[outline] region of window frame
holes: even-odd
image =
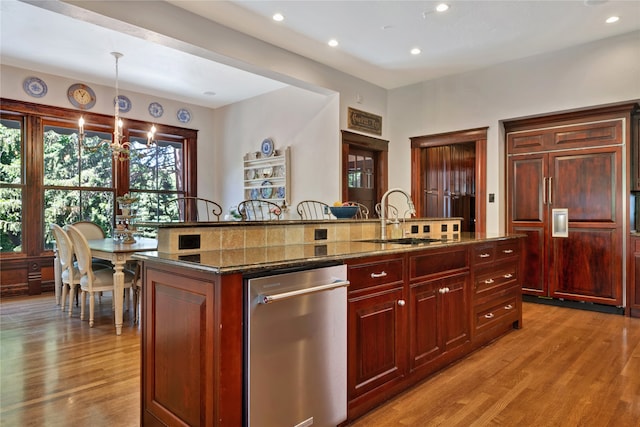
[[[0,98],[0,115],[4,118],[15,120],[20,119],[23,125],[22,144],[22,164],[23,184],[22,217],[26,219],[23,223],[22,234],[22,252],[0,252],[0,258],[6,259],[51,256],[53,251],[45,249],[44,198],[44,121],[48,125],[53,122],[73,128],[78,126],[78,119],[83,116],[87,127],[101,132],[112,133],[113,116],[2,98]],[[159,140],[164,137],[182,141],[183,147],[184,175],[184,195],[197,196],[197,130],[177,127],[126,118],[122,136],[129,141],[129,135],[136,136],[145,132],[153,124],[156,128],[156,136]],[[111,169],[119,175],[112,178],[112,184],[118,183],[114,189],[115,197],[123,195],[129,191],[129,168],[128,161],[124,160],[120,167]],[[111,221],[115,220],[116,210],[115,203]]]

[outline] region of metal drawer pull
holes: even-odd
[[[445,287],[445,291],[446,293],[450,292],[450,289],[447,287]]]
[[[507,275],[506,273],[503,277],[507,279],[509,279],[513,277],[513,274],[509,273]]]
[[[486,284],[490,284],[494,283],[494,280],[492,279],[488,279],[483,282]]]
[[[484,316],[486,319],[490,319],[494,318],[494,314],[492,313],[487,313],[489,314],[485,314]]]
[[[490,257],[490,254],[488,253],[483,253],[478,256],[481,258],[485,258]]]
[[[510,310],[514,308],[513,307],[511,304],[509,304],[504,307],[506,310]]]
[[[442,294],[446,293],[446,288],[440,288],[439,291],[440,294]]]
[[[380,272],[382,273],[371,273],[370,277],[373,278],[377,278],[386,277],[387,275],[388,274],[384,271]]]
[[[509,254],[513,253],[513,250],[511,249],[507,249],[502,251],[504,252],[502,253]]]
[[[405,301],[401,299],[399,300],[398,301],[398,305],[401,306],[405,306]]]

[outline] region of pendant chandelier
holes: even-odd
[[[93,146],[86,143],[84,127],[84,120],[82,115],[79,120],[79,141],[83,148],[91,152],[94,152],[104,145],[108,145],[111,150],[114,160],[118,160],[123,161],[129,159],[130,155],[131,141],[125,141],[122,132],[123,123],[119,116],[120,110],[118,60],[124,55],[119,52],[110,52],[115,59],[115,101],[114,122],[113,135],[111,140],[101,140]],[[149,147],[155,142],[154,138],[156,130],[155,126],[152,125],[147,135],[147,142],[146,146]]]

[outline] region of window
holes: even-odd
[[[53,248],[53,240],[49,230],[51,223],[63,225],[82,220],[97,222],[108,235],[112,235],[116,211],[115,198],[126,193],[136,194],[140,199],[138,217],[146,221],[163,221],[178,217],[177,207],[166,208],[164,202],[179,195],[197,195],[195,163],[197,131],[156,124],[158,143],[147,149],[145,136],[150,123],[127,119],[123,138],[132,143],[131,159],[114,160],[108,145],[99,142],[111,140],[113,120],[110,116],[82,112],[85,122],[85,145],[78,144],[78,111],[9,100],[0,99],[0,133],[1,137],[0,170],[0,253],[4,256],[40,257]],[[89,150],[83,145],[99,147]]]
[[[0,252],[22,252],[22,204],[24,188],[23,159],[23,144],[22,140],[23,130],[22,122],[20,117],[13,118],[3,117],[0,121],[1,146],[0,151]]]

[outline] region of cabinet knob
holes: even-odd
[[[504,307],[506,310],[510,310],[513,309],[513,305],[509,304]]]
[[[487,319],[491,319],[495,316],[494,315],[493,313],[487,313],[489,314],[485,314],[484,317]]]
[[[513,277],[513,275],[509,273],[507,275],[506,273],[503,277],[507,279],[509,279]]]
[[[377,278],[386,277],[387,275],[388,274],[384,271],[380,272],[382,273],[371,273],[370,277],[373,278]]]
[[[447,293],[446,292],[446,288],[441,288],[437,291],[441,294]]]
[[[490,284],[494,283],[494,280],[490,278],[491,279],[487,279],[483,282],[486,284]]]
[[[397,302],[399,306],[405,306],[405,301],[401,299],[399,300],[397,301],[399,302]]]

